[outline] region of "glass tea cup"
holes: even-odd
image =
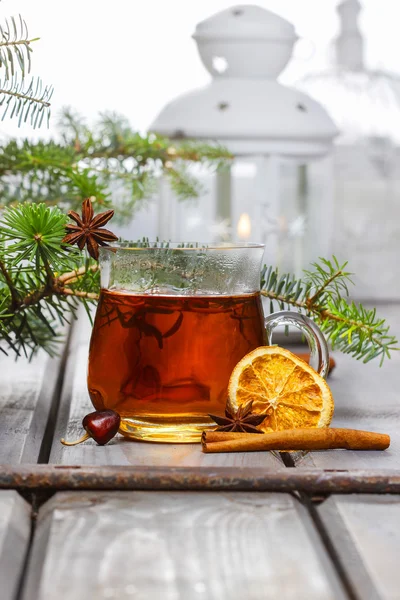
[[[121,431],[125,436],[143,440],[166,442],[188,442],[199,441],[202,431],[216,426],[208,414],[224,414],[229,378],[235,365],[249,352],[260,346],[272,344],[272,331],[279,325],[293,325],[301,330],[310,345],[311,363],[323,377],[327,374],[329,356],[325,338],[316,325],[306,316],[291,311],[283,311],[264,318],[260,292],[260,273],[264,247],[256,244],[224,244],[218,245],[157,243],[151,244],[120,243],[100,250],[101,292],[94,323],[89,352],[88,381],[89,394],[96,409],[113,409],[121,415]]]

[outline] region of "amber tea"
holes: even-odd
[[[89,393],[96,409],[112,408],[121,415],[122,423],[121,430],[126,436],[163,441],[184,441],[197,440],[204,429],[215,424],[207,417],[208,413],[223,414],[226,402],[229,377],[235,365],[248,352],[265,343],[262,307],[259,293],[238,295],[191,296],[134,294],[126,292],[102,290],[91,339],[88,378]]]

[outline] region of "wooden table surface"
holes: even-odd
[[[175,600],[342,599],[400,599],[400,352],[380,368],[377,363],[362,364],[346,356],[335,353],[337,367],[329,381],[335,400],[334,426],[373,430],[391,434],[391,446],[386,452],[321,451],[305,454],[273,453],[202,454],[199,444],[181,445],[138,443],[118,437],[102,448],[91,440],[77,447],[63,447],[59,441],[61,437],[76,438],[81,434],[81,417],[92,409],[85,386],[89,326],[85,320],[74,326],[62,357],[52,360],[42,353],[31,362],[0,357],[0,564],[1,600],[61,600],[122,598]],[[379,312],[388,319],[394,333],[400,338],[400,306],[392,305],[379,306]]]

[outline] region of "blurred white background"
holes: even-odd
[[[54,129],[57,113],[62,106],[70,105],[89,118],[94,117],[99,111],[113,110],[124,114],[138,130],[144,131],[167,101],[186,91],[205,84],[210,79],[197,55],[196,45],[191,37],[197,23],[215,13],[236,3],[232,0],[119,0],[69,0],[65,2],[54,0],[3,0],[0,5],[0,17],[21,14],[28,24],[30,36],[42,38],[34,44],[33,73],[41,76],[45,83],[53,83],[55,90],[52,103],[53,118],[48,132],[44,127],[37,135],[48,136]],[[296,46],[297,59],[292,61],[280,79],[285,83],[291,83],[307,72],[326,67],[332,55],[331,41],[339,28],[335,10],[336,0],[258,0],[257,4],[286,18],[293,23],[299,36],[306,39]],[[400,42],[398,35],[400,4],[394,0],[364,0],[359,24],[366,40],[366,62],[371,68],[378,67],[400,72]],[[22,135],[14,124],[7,121],[1,125],[2,132]],[[24,128],[25,136],[31,131]]]
[[[287,213],[279,215],[268,239],[277,239],[280,255],[285,254],[292,263],[286,268],[297,271],[322,254],[328,256],[327,245],[357,273],[357,296],[362,297],[400,298],[400,276],[398,262],[400,231],[400,156],[397,137],[393,134],[396,123],[382,136],[375,137],[382,123],[388,121],[387,90],[396,97],[393,121],[400,121],[399,92],[389,88],[393,79],[399,85],[398,79],[387,76],[387,72],[400,73],[400,40],[398,36],[400,4],[394,0],[362,0],[359,27],[364,39],[364,63],[366,68],[363,87],[364,99],[369,97],[368,110],[362,110],[361,94],[355,94],[353,112],[349,111],[351,92],[359,85],[358,76],[345,87],[334,76],[330,93],[323,77],[319,78],[335,61],[334,41],[339,32],[339,20],[336,10],[339,0],[258,0],[254,2],[241,1],[243,5],[256,4],[285,18],[293,24],[300,39],[295,46],[294,57],[279,78],[284,85],[294,85],[307,75],[314,74],[332,115],[340,103],[337,91],[340,87],[343,93],[342,110],[345,121],[354,117],[368,126],[375,119],[371,132],[353,147],[335,146],[332,165],[328,160],[321,173],[310,170],[302,174],[293,169],[282,177],[283,213],[287,198],[304,205],[296,219],[289,220]],[[40,76],[44,83],[54,85],[51,125],[34,132],[28,125],[19,130],[15,122],[6,121],[0,124],[1,134],[32,138],[56,136],[57,115],[63,107],[70,106],[92,122],[102,111],[114,111],[127,117],[137,131],[145,132],[166,103],[184,93],[206,85],[211,79],[201,62],[192,35],[198,22],[235,5],[235,0],[72,0],[65,2],[53,0],[3,0],[0,4],[0,18],[20,14],[26,20],[31,38],[41,37],[34,45],[32,74]],[[168,239],[207,239],[216,235],[215,188],[215,180],[207,176],[205,192],[198,204],[178,204],[172,199],[168,204],[162,194],[136,211],[130,224],[117,232],[124,237],[134,239],[144,236]],[[256,202],[252,177],[237,178],[233,198],[233,234],[236,235],[236,223]],[[262,184],[260,210],[269,213],[252,221],[269,227],[271,185]],[[383,77],[384,84],[376,102],[370,83],[375,81],[375,69],[386,71]],[[393,164],[390,172],[380,173],[381,161]],[[301,180],[309,191],[298,193]],[[266,241],[254,237],[256,233],[253,227],[251,241]],[[282,257],[277,263],[280,268],[287,267]],[[163,220],[171,229],[164,235]],[[379,155],[389,151],[390,159]],[[296,235],[292,234],[292,225],[298,228]],[[165,220],[162,206],[169,216]]]

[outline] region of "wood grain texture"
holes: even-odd
[[[45,352],[40,352],[30,362],[22,356],[16,362],[14,356],[8,356],[0,355],[0,463],[7,464],[34,463],[38,462],[46,427],[50,418],[54,396],[57,392],[57,387],[61,358],[51,359]]]
[[[23,600],[75,600],[79,598],[121,598],[177,600],[219,600],[300,599],[337,600],[343,598],[341,587],[301,505],[291,495],[260,493],[132,492],[90,493],[59,493],[41,509],[39,517]]]
[[[1,600],[14,600],[17,591],[30,537],[30,507],[21,497],[16,491],[0,491],[0,566]]]
[[[363,452],[340,450],[313,452],[303,456],[296,454],[292,455],[298,467],[316,467],[324,469],[375,469],[379,468],[396,469],[400,468],[400,403],[399,399],[400,379],[400,352],[393,352],[390,360],[386,360],[381,368],[378,361],[372,361],[366,365],[346,355],[335,353],[337,367],[328,381],[335,401],[335,411],[331,426],[367,430],[389,434],[391,438],[391,447],[385,451]],[[382,305],[377,312],[386,318],[391,327],[392,332],[400,339],[400,305]]]
[[[206,455],[201,452],[201,444],[168,444],[141,442],[126,439],[119,435],[105,446],[98,446],[92,439],[78,446],[66,447],[61,445],[60,439],[64,437],[69,440],[78,439],[84,432],[81,425],[84,415],[94,410],[87,391],[86,382],[88,351],[88,342],[90,334],[90,324],[84,313],[79,320],[79,327],[75,328],[71,341],[67,366],[59,413],[49,463],[73,465],[120,465],[179,466],[247,466],[274,468],[281,467],[283,464],[279,456],[264,452],[251,453],[242,453],[238,456],[228,455]]]
[[[360,600],[366,599],[371,600],[397,600],[400,596],[400,572],[399,568],[400,548],[400,496],[374,495],[359,495],[355,494],[347,496],[332,496],[318,508],[318,512],[331,539],[346,572]]]

